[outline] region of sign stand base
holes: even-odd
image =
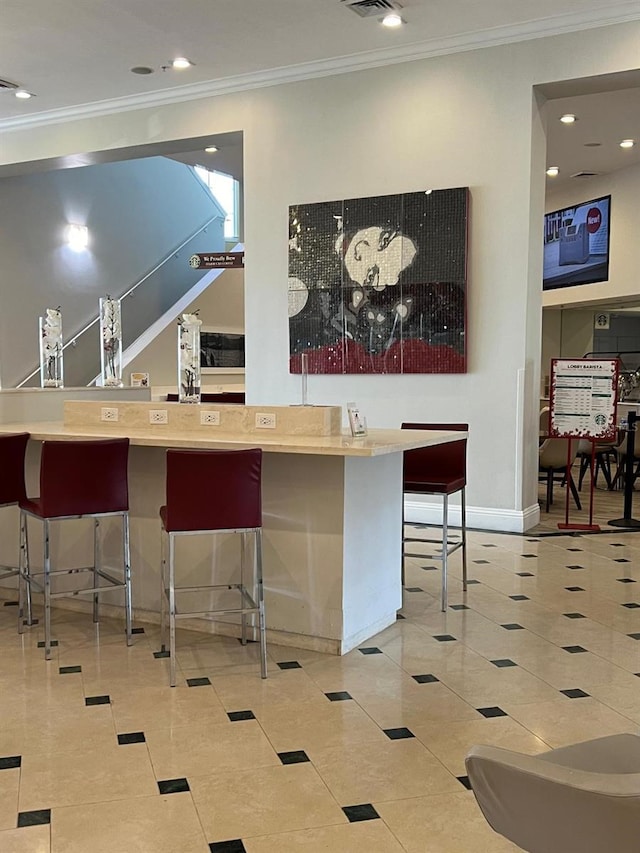
[[[640,529],[640,520],[632,518],[626,518],[621,518],[608,521],[608,525],[616,527],[635,529]]]
[[[591,524],[569,523],[558,523],[558,529],[577,530],[592,531],[599,532],[601,529],[598,524]],[[638,522],[638,526],[640,527],[640,522]],[[613,522],[609,522],[610,524]]]

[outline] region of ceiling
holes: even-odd
[[[405,27],[393,31],[379,25],[384,9],[374,7],[372,17],[361,17],[348,7],[354,0],[119,0],[85,3],[74,0],[2,0],[0,34],[0,76],[35,94],[30,100],[17,100],[11,91],[0,92],[0,130],[45,124],[84,115],[96,115],[138,105],[155,104],[352,69],[640,18],[639,0],[535,0],[401,0]],[[640,75],[620,75],[620,91],[597,91],[615,86],[609,81],[568,81],[548,86],[548,164],[560,167],[560,175],[547,183],[549,191],[563,187],[577,171],[609,172],[640,161],[640,144],[628,151],[618,147],[622,138],[640,139]],[[218,138],[219,155],[205,155],[202,149],[216,139],[192,140],[190,153],[183,153],[184,143],[141,147],[133,151],[80,155],[30,166],[30,170],[84,165],[125,157],[164,154],[241,175],[241,133]],[[175,56],[187,56],[195,65],[185,70],[161,70]],[[575,113],[580,120],[568,127],[557,120],[565,112]],[[2,177],[21,172],[19,164],[0,168]],[[135,66],[148,66],[154,72],[143,76],[130,71]],[[393,5],[397,0],[366,0],[371,3]],[[598,141],[599,147],[584,147]]]

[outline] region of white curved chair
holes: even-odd
[[[465,760],[471,786],[481,811],[493,829],[528,853],[637,853],[640,848],[640,737],[633,734],[619,734],[531,756],[489,746],[474,746]]]

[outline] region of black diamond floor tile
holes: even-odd
[[[160,794],[169,794],[182,792],[186,792],[190,790],[188,782],[186,778],[176,778],[178,779],[162,780],[157,782]]]
[[[210,853],[246,853],[246,849],[241,839],[234,839],[220,842],[213,842],[209,844]]]
[[[280,758],[282,764],[286,765],[309,762],[310,760],[305,751],[301,750],[296,750],[294,751],[290,751],[278,753],[278,757]]]
[[[241,710],[241,711],[229,712],[228,711],[227,715],[230,721],[234,721],[251,720],[256,718],[252,710]]]
[[[492,706],[484,708],[477,708],[476,710],[485,717],[488,718],[504,716],[509,716],[498,706]]]
[[[581,565],[573,564],[575,565],[569,565],[565,567],[569,569],[572,570],[577,570],[584,569],[585,567]]]
[[[82,667],[78,665],[74,666],[67,666],[59,667],[59,673],[63,674],[82,673]]]
[[[359,805],[347,806],[343,807],[343,811],[350,822],[355,822],[378,819],[379,815],[372,804],[361,804]]]
[[[126,745],[138,743],[142,743],[146,742],[144,732],[133,732],[129,733],[123,733],[117,735],[118,743],[120,745]]]
[[[170,658],[170,654],[169,650],[160,650],[152,653],[155,659]]]
[[[405,592],[409,592],[413,593],[418,592],[424,592],[424,589],[423,589],[419,587],[405,587]]]
[[[617,582],[624,583],[635,583],[637,582],[633,579],[629,578],[619,578],[618,577]]]
[[[450,609],[454,611],[468,610],[470,609],[467,605],[463,604],[453,604],[455,605],[450,605]]]
[[[504,628],[504,629],[509,630],[524,630],[523,626],[517,623],[507,623],[500,626]]]
[[[85,706],[95,706],[99,705],[110,704],[110,695],[101,695],[99,696],[85,697]]]
[[[338,691],[334,692],[328,692],[324,694],[329,700],[333,702],[338,701],[342,701],[351,700],[352,696],[346,691]]]
[[[584,588],[582,588],[578,586],[572,586],[570,587],[565,587],[566,591],[576,592],[579,591],[584,591]]]
[[[30,826],[51,824],[51,809],[42,809],[40,810],[28,811],[18,813],[17,827],[20,828]]]
[[[589,694],[582,690],[578,688],[570,689],[561,690],[560,692],[569,698],[573,699],[578,698],[582,698],[589,697]]]
[[[302,668],[300,663],[297,661],[284,661],[277,664],[280,669],[283,670]]]
[[[568,618],[573,619],[579,619],[586,618],[583,614],[575,612],[570,612],[572,613],[564,613],[563,615]]]
[[[632,562],[628,559],[624,558],[618,558],[614,560],[614,562],[621,563],[625,563]]]
[[[56,647],[60,644],[58,640],[52,640],[50,644],[51,647]],[[38,641],[37,646],[39,648],[45,648],[45,641]]]
[[[622,604],[623,607],[630,609],[636,609],[640,608],[640,604],[635,602],[630,602]]]
[[[359,649],[360,652],[365,655],[378,654],[382,654],[382,652],[379,648],[375,647],[364,647]]]
[[[456,777],[461,784],[468,790],[471,790],[471,784],[468,776],[464,776]]]
[[[210,678],[206,677],[198,677],[194,678],[190,678],[186,679],[186,682],[189,687],[193,687],[206,686],[211,684]]]
[[[509,659],[498,659],[490,661],[494,666],[501,668],[518,666],[515,662]]]
[[[455,641],[456,639],[457,638],[449,634],[445,634],[443,635],[434,635],[433,638],[438,641],[440,642],[444,642]]]
[[[585,653],[589,651],[583,647],[579,645],[570,645],[572,646],[561,647],[570,654]]]
[[[423,683],[432,683],[440,681],[435,675],[431,674],[422,674],[418,675],[411,676],[417,683],[425,684]]]
[[[481,559],[483,560],[473,560],[473,563],[478,564],[489,564],[490,562],[491,561]]]
[[[536,576],[533,573],[529,572],[516,572],[516,575],[520,577],[532,577]]]
[[[636,640],[640,640],[640,633],[633,633],[626,635],[633,639]]]
[[[145,631],[144,627],[132,627],[131,631],[132,635],[144,634],[146,632]],[[126,629],[125,632],[126,634]]]
[[[509,598],[515,601],[519,601],[530,600],[528,596],[519,594],[517,595],[510,595]]]
[[[13,769],[21,767],[21,756],[9,756],[0,758],[0,770],[7,769]]]
[[[398,727],[383,730],[387,737],[392,740],[401,739],[411,738],[415,737],[413,733],[406,727]]]

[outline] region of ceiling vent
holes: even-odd
[[[0,78],[0,93],[4,91],[14,91],[19,88],[17,84]]]
[[[571,178],[588,178],[593,177],[598,175],[599,173],[591,171],[581,171],[571,175]]]
[[[385,13],[398,11],[403,8],[401,3],[396,0],[341,0],[341,2],[346,3],[347,7],[353,11],[361,17],[367,17],[378,16]]]

